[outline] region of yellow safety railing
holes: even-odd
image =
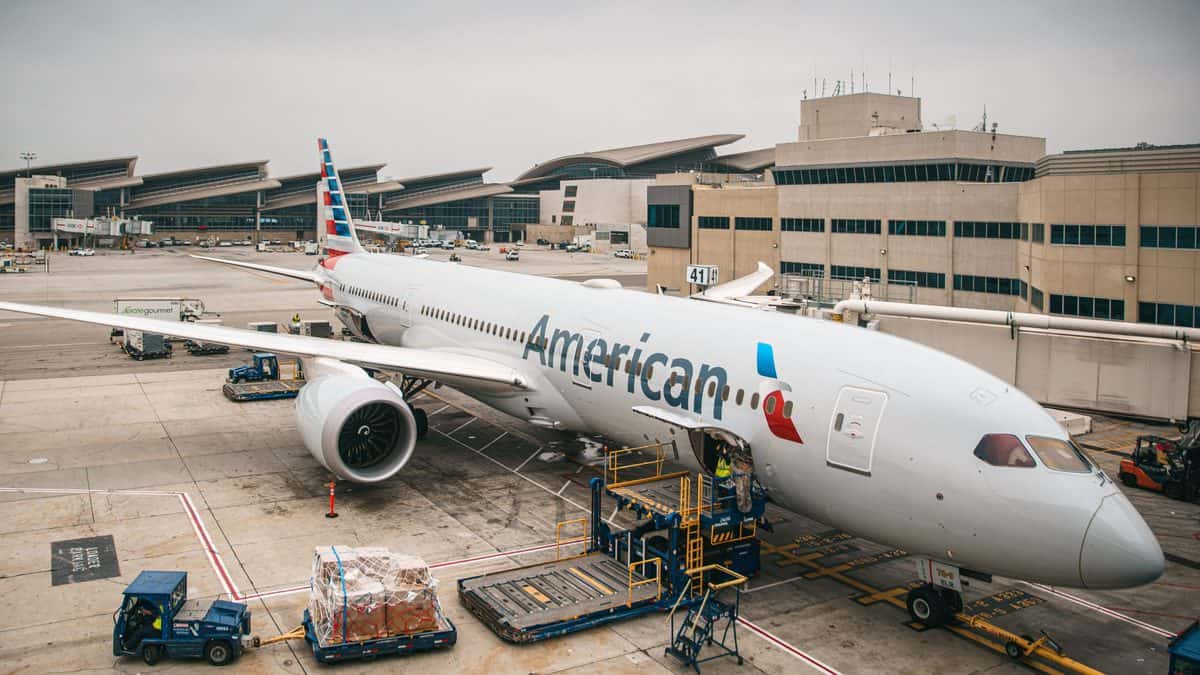
[[[634,588],[653,583],[656,584],[656,590],[655,601],[661,600],[662,590],[661,580],[662,574],[662,561],[660,557],[655,557],[639,561],[631,562],[628,566],[628,592],[627,607],[632,606]],[[634,581],[635,569],[636,571],[652,563],[655,565],[655,577]]]
[[[556,523],[555,547],[556,561],[573,558],[580,557],[586,554],[587,548],[588,531],[589,520],[585,517]],[[581,525],[581,537],[566,540],[562,540],[562,533],[564,528],[576,524]],[[575,543],[579,543],[583,544],[583,551],[571,556],[563,557],[561,549],[565,545],[570,545]]]
[[[658,443],[609,451],[606,457],[605,474],[605,485],[610,488],[640,482],[659,479],[663,477],[663,467],[667,458],[663,443]],[[632,480],[628,479],[629,472],[635,469],[640,469],[653,466],[653,474],[647,477]],[[642,450],[654,449],[654,456],[650,459],[643,459],[640,455]],[[620,480],[623,472],[627,477],[625,481]],[[635,452],[638,456],[634,457]]]
[[[731,570],[719,564],[709,564],[701,567],[688,569],[686,573],[694,579],[699,579],[698,583],[703,590],[710,591],[718,591],[743,584],[748,580],[745,576]],[[715,572],[727,578],[725,581],[705,583],[705,576]]]

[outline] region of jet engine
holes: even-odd
[[[396,474],[412,456],[418,436],[417,422],[411,409],[396,386],[379,382],[357,369],[359,373],[347,372],[323,375],[309,380],[299,393],[296,405],[298,425],[304,444],[316,460],[340,478],[361,483],[381,482]]]

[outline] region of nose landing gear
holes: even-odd
[[[908,592],[906,605],[911,618],[929,627],[937,627],[953,620],[963,609],[963,601],[961,591],[963,584],[959,568],[927,559],[915,559],[916,565],[920,580],[926,583]]]
[[[908,593],[906,605],[911,618],[929,627],[939,627],[952,620],[964,608],[961,593],[952,589],[937,587],[931,584],[926,584],[912,590]]]

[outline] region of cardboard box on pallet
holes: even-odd
[[[437,629],[439,625],[439,610],[436,594],[436,583],[423,560],[416,557],[393,553],[385,548],[352,548],[338,547],[318,547],[314,556],[310,609],[318,639],[324,645],[339,643],[345,640],[355,642],[396,635],[404,635]]]

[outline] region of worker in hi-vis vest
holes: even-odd
[[[717,479],[726,479],[730,478],[732,474],[730,454],[726,444],[722,441],[720,449],[720,454],[714,474]]]

